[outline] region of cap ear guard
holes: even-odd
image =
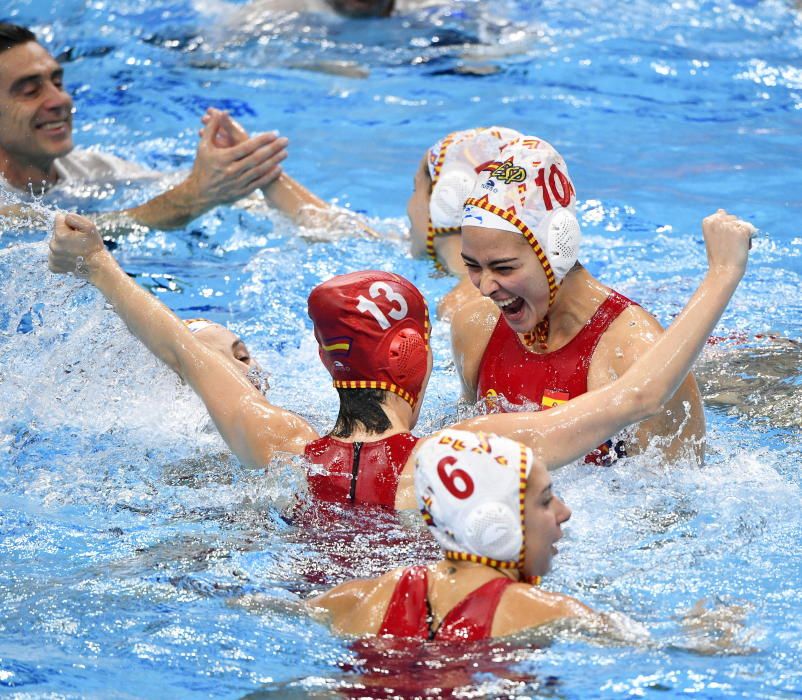
[[[407,327],[398,331],[391,339],[387,350],[388,370],[395,383],[401,386],[410,387],[421,387],[428,367],[428,350],[426,341],[416,328]]]
[[[581,240],[581,230],[577,219],[573,213],[567,209],[562,208],[554,210],[541,224],[536,234],[536,238],[541,242],[550,265],[559,283],[564,278],[577,261]]]
[[[475,551],[483,552],[489,558],[501,561],[515,560],[519,557],[523,542],[520,515],[512,511],[506,504],[499,502],[486,502],[473,509],[466,518],[465,531],[466,544]]]
[[[447,228],[459,229],[461,223],[464,203],[471,193],[477,177],[472,173],[459,169],[451,169],[441,176],[434,186],[429,203],[431,225],[436,229]]]

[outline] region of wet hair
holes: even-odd
[[[391,422],[383,408],[384,403],[388,392],[380,389],[349,389],[337,388],[340,401],[339,411],[335,425],[330,434],[334,437],[349,437],[359,427],[364,428],[368,433],[379,434],[391,428]]]
[[[0,53],[25,43],[37,41],[36,35],[28,29],[22,26],[10,23],[0,22]]]

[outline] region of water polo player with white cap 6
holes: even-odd
[[[334,628],[343,633],[389,635],[441,641],[474,641],[507,634],[587,611],[577,600],[533,587],[549,569],[556,543],[562,536],[561,525],[570,518],[570,509],[552,493],[548,472],[534,460],[531,450],[517,442],[502,437],[449,429],[423,443],[417,454],[415,480],[418,507],[428,527],[443,550],[444,559],[435,565],[401,567],[379,578],[346,583],[310,601],[311,605],[329,611]]]
[[[711,332],[744,273],[753,227],[721,211],[705,219],[703,226],[710,268],[701,285],[668,330],[617,380],[545,412],[493,414],[475,418],[456,426],[471,431],[448,429],[420,443],[415,454],[414,492],[419,511],[443,550],[444,560],[428,566],[399,567],[378,578],[346,582],[309,602],[327,612],[335,629],[346,634],[377,634],[440,640],[474,640],[511,634],[563,618],[595,614],[573,598],[532,587],[548,571],[563,524],[571,513],[553,493],[547,471],[576,459],[606,436],[648,415],[654,415],[677,388]],[[503,433],[515,440],[498,437],[492,433]]]
[[[531,404],[550,409],[587,391],[609,384],[649,348],[663,330],[654,318],[638,305],[595,280],[577,260],[581,235],[576,216],[576,192],[564,161],[550,144],[529,136],[503,146],[494,169],[465,202],[461,253],[471,280],[485,298],[475,300],[456,313],[452,326],[452,341],[455,361],[460,371],[466,400],[484,400],[495,410],[512,410]],[[609,441],[585,460],[606,464],[616,454],[637,453],[656,436],[667,457],[685,455],[689,447],[701,459],[705,424],[699,391],[691,374],[662,413],[641,424],[625,443]]]

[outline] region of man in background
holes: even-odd
[[[0,22],[0,188],[38,194],[72,182],[98,182],[141,176],[148,173],[145,169],[107,154],[73,148],[73,101],[65,88],[63,68],[39,42],[31,31],[22,26]],[[183,181],[144,204],[125,211],[135,222],[153,228],[167,229],[183,227],[200,215],[221,204],[231,203],[274,182],[282,172],[279,164],[286,156],[287,140],[271,133],[257,135],[230,147],[221,147],[216,136],[222,124],[222,115],[216,114],[205,124],[192,169]]]

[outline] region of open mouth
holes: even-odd
[[[511,319],[518,316],[522,312],[524,305],[524,300],[520,297],[513,297],[513,298],[501,301],[495,301],[496,304],[506,317]]]

